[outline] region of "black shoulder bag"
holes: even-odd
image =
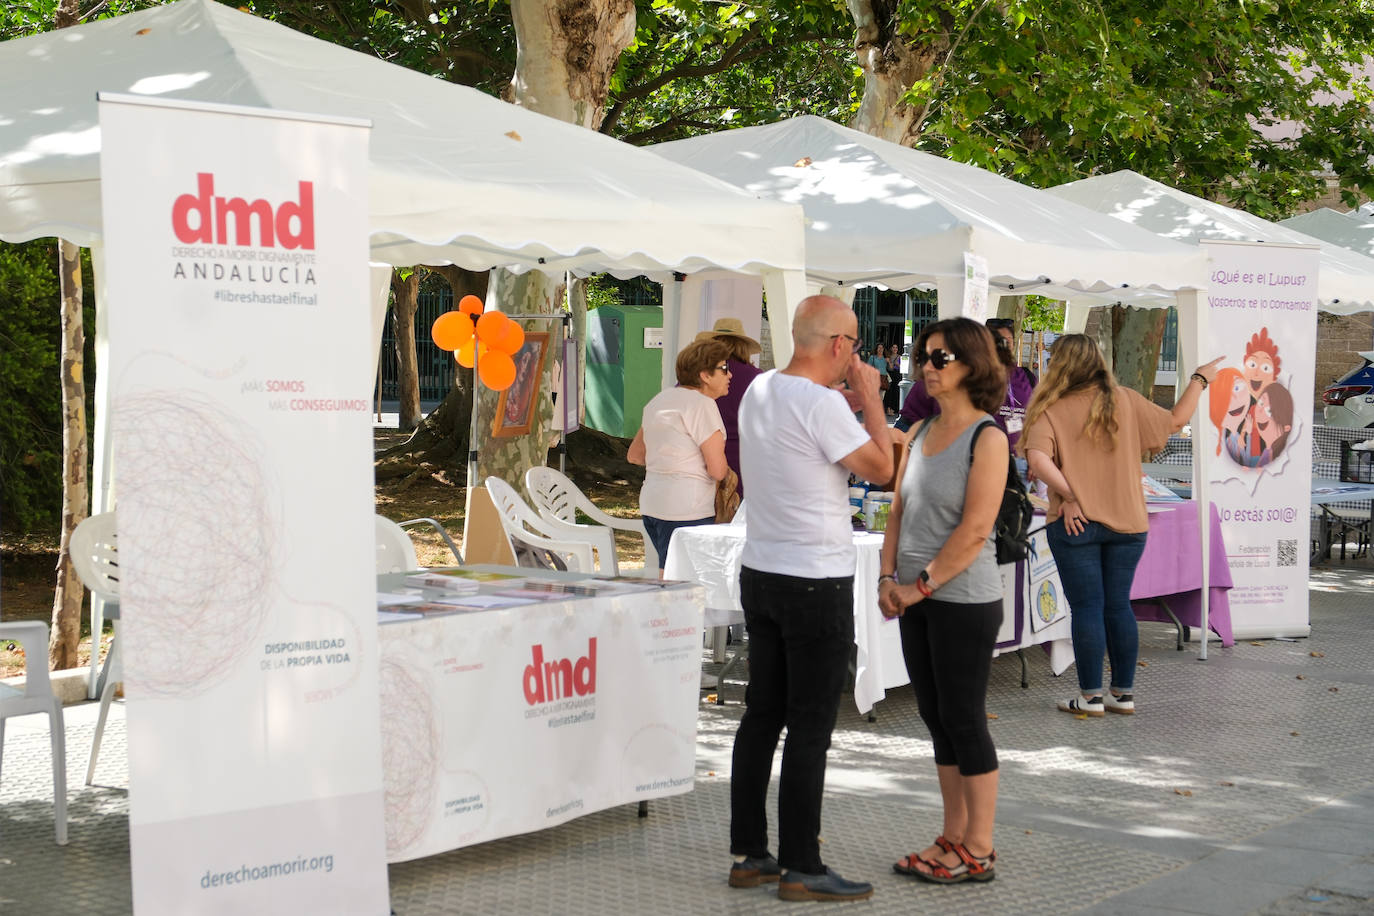
[[[1009,452],[1007,458],[1007,478],[993,533],[997,564],[1006,564],[1025,559],[1029,553],[1029,530],[1033,513],[1033,507],[1017,472],[1014,460]],[[969,460],[971,466],[976,442],[983,429],[994,424],[993,420],[983,420],[974,431],[970,444]]]

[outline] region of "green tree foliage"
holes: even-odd
[[[54,241],[44,240],[18,245],[0,244],[0,353],[0,433],[0,525],[7,534],[55,530],[60,520],[62,497],[62,445],[61,390],[58,384],[60,331],[58,317],[58,255]],[[93,348],[88,340],[87,373],[88,390],[93,386]],[[86,320],[94,322],[93,309],[88,306]]]
[[[1325,191],[1320,173],[1329,169],[1339,178],[1349,200],[1374,194],[1374,182],[1368,164],[1374,153],[1374,91],[1356,74],[1374,52],[1374,10],[1368,0],[1262,0],[1240,3],[1229,0],[1166,0],[1152,5],[1114,0],[1015,0],[1002,6],[962,2],[910,3],[908,17],[917,41],[930,20],[930,6],[954,11],[966,34],[937,73],[913,88],[908,99],[928,110],[921,147],[1043,186],[1127,168],[1209,199],[1228,202],[1266,218],[1281,217]],[[1302,130],[1268,138],[1257,131],[1283,122],[1302,125]],[[1329,90],[1344,93],[1349,101],[1335,103]]]

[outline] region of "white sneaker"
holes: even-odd
[[[1057,708],[1062,711],[1077,715],[1085,715],[1091,717],[1102,717],[1104,713],[1103,697],[1095,696],[1090,699],[1079,696],[1066,701],[1062,700],[1057,702]]]
[[[1102,699],[1106,710],[1117,714],[1130,715],[1134,713],[1135,709],[1132,693],[1124,693],[1119,695],[1114,695],[1109,691],[1103,695]]]

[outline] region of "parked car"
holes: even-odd
[[[1322,397],[1324,404],[1323,417],[1326,425],[1352,427],[1374,427],[1374,350],[1357,353],[1364,359],[1364,365],[1329,385],[1324,391]]]

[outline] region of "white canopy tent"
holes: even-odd
[[[1194,244],[1206,240],[1263,242],[1320,246],[1319,298],[1321,309],[1336,314],[1349,314],[1374,309],[1374,259],[1291,228],[1178,190],[1127,170],[1064,184],[1047,190],[1052,194],[1167,238]]]
[[[1363,215],[1358,211],[1346,214],[1327,208],[1322,208],[1280,221],[1280,225],[1369,257],[1374,258],[1374,217]]]
[[[991,295],[1039,294],[1059,298],[1088,297],[1094,301],[1153,300],[1181,289],[1200,289],[1205,283],[1205,257],[1147,232],[1136,231],[991,172],[923,153],[809,115],[769,125],[733,130],[649,147],[660,156],[715,176],[763,197],[802,205],[806,213],[806,272],[812,285],[878,285],[898,289],[938,287],[942,314],[957,314],[961,302],[965,251],[987,258]]]
[[[100,146],[96,94],[101,91],[370,119],[369,221],[372,260],[389,265],[454,263],[466,268],[592,272],[667,276],[713,268],[760,276],[774,301],[787,303],[775,345],[784,358],[790,353],[789,314],[803,293],[801,209],[767,201],[607,137],[302,34],[210,0],[185,0],[128,15],[0,43],[0,240],[13,243],[53,235],[93,248],[100,272]],[[379,343],[387,293],[387,268],[374,271],[374,337]],[[97,419],[97,496],[104,481],[101,409]],[[105,405],[103,380],[97,382],[97,404]],[[98,364],[103,351],[98,320]]]

